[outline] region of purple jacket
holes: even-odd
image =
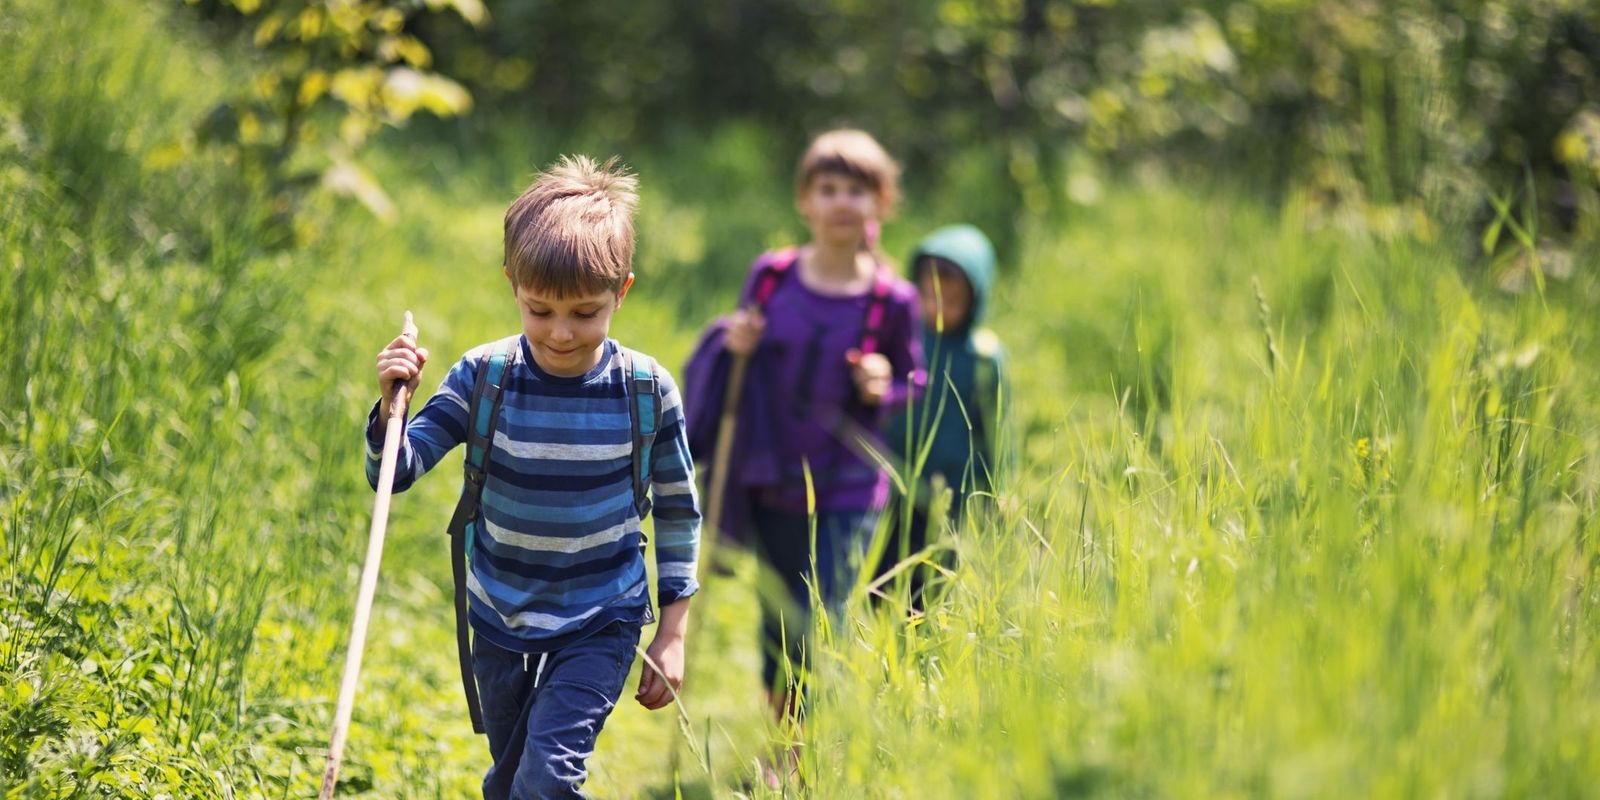
[[[870,450],[889,452],[878,433],[886,416],[919,394],[925,381],[922,363],[920,323],[915,287],[900,278],[891,282],[877,349],[890,360],[894,377],[889,394],[879,406],[868,406],[858,398],[845,352],[859,347],[871,295],[824,296],[805,286],[796,269],[790,269],[766,303],[767,329],[750,362],[742,393],[720,533],[744,541],[749,503],[802,514],[807,508],[804,465],[809,463],[818,511],[860,511],[881,509],[887,499],[888,477],[866,453]],[[691,449],[697,461],[709,468],[731,357],[722,347],[726,321],[720,318],[708,326],[684,371],[684,399]],[[756,259],[741,293],[741,306],[750,304],[757,277],[776,255],[769,252]]]

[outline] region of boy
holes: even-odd
[[[903,497],[890,520],[890,539],[877,571],[880,576],[900,561],[923,549],[929,542],[928,505],[938,485],[950,486],[949,521],[958,523],[971,495],[989,492],[995,483],[997,440],[1005,380],[1003,349],[994,333],[980,326],[994,275],[995,257],[991,241],[973,225],[952,225],[937,230],[921,241],[911,258],[913,280],[917,283],[923,321],[922,346],[928,362],[928,388],[921,402],[892,417],[886,432],[889,444],[904,461],[913,466],[924,445],[927,449],[906,526]],[[911,597],[914,608],[921,608],[925,569],[911,571]]]
[[[470,530],[469,617],[473,632],[472,669],[483,700],[483,719],[493,760],[482,787],[485,799],[578,797],[598,733],[620,697],[644,623],[653,621],[646,577],[641,519],[650,503],[636,501],[630,362],[637,358],[608,336],[610,322],[633,282],[635,179],[613,160],[601,165],[580,156],[564,158],[543,173],[511,205],[505,217],[504,270],[522,317],[522,334],[470,350],[446,375],[438,391],[407,425],[393,490],[402,492],[468,436],[469,402],[486,352],[507,352],[499,410],[491,437],[482,500]],[[657,368],[660,418],[650,460],[661,619],[635,696],[650,710],[671,704],[682,681],[689,598],[695,593],[700,519],[678,391],[670,375]],[[376,359],[380,389],[402,380],[414,388],[429,354],[404,335],[389,343]],[[380,401],[367,426],[369,480],[375,484],[388,405]]]

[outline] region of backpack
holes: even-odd
[[[476,522],[484,488],[506,373],[518,350],[519,338],[510,338],[503,346],[485,352],[479,359],[476,381],[468,405],[469,413],[462,492],[449,524],[458,659],[472,727],[476,733],[484,733],[481,707],[471,663],[472,656],[468,622],[465,549],[469,536],[477,535]],[[662,402],[654,358],[619,345],[629,377],[625,385],[629,399],[632,448],[634,506],[642,522],[652,506],[648,493],[653,446],[662,418]]]
[[[713,373],[724,343],[719,333],[725,321],[719,319],[702,331],[683,372],[686,402],[685,424],[692,456],[697,460],[709,459],[714,451],[722,413],[724,375]],[[755,275],[749,302],[744,308],[766,312],[772,297],[798,261],[799,250],[791,246],[773,252],[770,257],[759,259],[754,267]],[[878,352],[882,328],[893,286],[893,273],[881,264],[875,275],[863,321],[862,335],[857,348],[864,354]]]

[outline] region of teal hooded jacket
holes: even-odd
[[[995,274],[995,254],[990,240],[976,227],[962,224],[940,228],[923,239],[910,258],[913,282],[920,279],[926,256],[938,257],[957,265],[971,286],[972,306],[965,322],[941,331],[925,320],[922,343],[928,378],[923,398],[889,420],[885,435],[890,445],[911,469],[925,446],[928,453],[919,474],[924,486],[937,473],[954,491],[951,513],[958,512],[968,494],[993,488],[997,457],[997,439],[1004,414],[1000,404],[1005,395],[1005,355],[996,335],[981,326],[989,307]],[[926,493],[919,492],[918,503],[927,501]]]

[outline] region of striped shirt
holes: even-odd
[[[581,377],[548,375],[532,361],[526,340],[521,335],[469,350],[445,377],[437,391],[405,427],[393,491],[404,491],[467,437],[468,407],[481,356],[515,340],[518,346],[507,368],[482,500],[468,552],[469,619],[476,634],[515,652],[546,652],[566,646],[616,621],[645,622],[652,620],[644,555],[645,541],[633,494],[632,431],[626,362],[615,340],[607,339],[600,363]],[[670,375],[657,366],[662,412],[649,474],[656,549],[658,601],[664,606],[696,593],[700,518],[679,392]],[[368,423],[366,474],[376,487],[383,433],[374,408]]]

